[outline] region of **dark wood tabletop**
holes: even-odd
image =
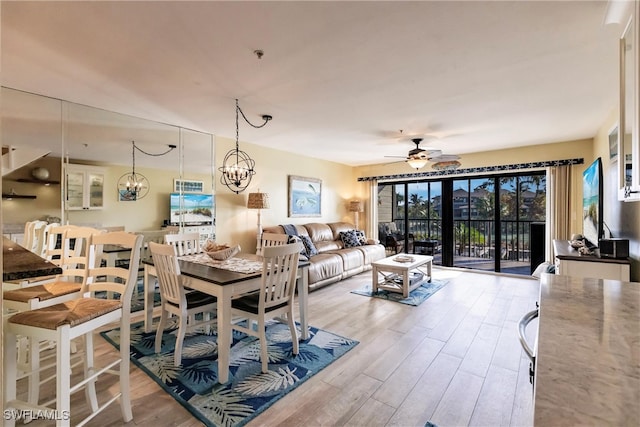
[[[3,237],[3,281],[12,281],[26,279],[35,277],[56,275],[62,273],[62,269],[58,266],[48,261],[5,237]]]

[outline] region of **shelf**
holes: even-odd
[[[11,194],[3,193],[2,195],[2,199],[36,199],[36,196],[34,195],[25,195]]]
[[[25,183],[31,183],[49,185],[59,185],[61,181],[49,180],[41,180],[33,179],[19,178],[21,179],[17,179],[14,181]]]

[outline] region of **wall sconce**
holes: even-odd
[[[257,242],[256,253],[261,255],[262,249],[261,245],[262,233],[263,233],[261,219],[261,209],[269,209],[269,197],[267,193],[260,193],[258,189],[258,193],[249,193],[247,205],[247,208],[252,209],[258,209],[257,220],[257,225],[258,229],[257,234]]]
[[[358,222],[359,216],[359,212],[363,212],[363,206],[362,202],[358,200],[354,200],[349,203],[349,212],[353,212],[354,214],[355,226],[356,230],[357,230],[359,226]]]
[[[273,117],[269,115],[262,115],[264,123],[260,125],[254,125],[248,120],[238,105],[238,99],[236,99],[236,140],[235,149],[230,150],[225,156],[223,162],[223,166],[219,168],[221,174],[221,183],[237,194],[245,190],[251,182],[252,176],[256,173],[254,169],[255,162],[246,152],[239,150],[239,114],[242,114],[243,119],[254,128],[260,128],[266,125]]]

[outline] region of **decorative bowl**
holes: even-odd
[[[229,247],[225,245],[220,245],[225,247],[223,248],[219,248],[215,250],[211,251],[205,251],[206,254],[213,259],[221,261],[228,259],[240,252],[240,245],[236,245],[232,247]]]

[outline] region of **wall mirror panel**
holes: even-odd
[[[7,163],[11,153],[33,149],[32,158],[10,172],[3,166],[3,193],[25,194],[36,198],[3,198],[3,234],[16,234],[15,240],[19,240],[26,221],[56,217],[66,223],[105,227],[123,227],[128,231],[157,230],[166,225],[187,226],[196,222],[187,220],[185,211],[179,211],[177,217],[172,220],[171,198],[176,189],[175,182],[187,180],[202,182],[200,191],[213,195],[215,183],[213,177],[213,135],[65,101],[54,99],[2,87],[2,120],[3,162]],[[123,183],[134,168],[135,155],[135,173],[147,178],[146,193],[141,197],[126,197],[132,193],[123,192]],[[215,235],[215,205],[211,205],[206,237]],[[39,180],[33,177],[33,169],[46,168],[49,173],[47,180]]]
[[[638,91],[640,90],[638,65],[639,31],[637,21],[640,7],[638,2],[634,2],[622,34],[620,41],[620,122],[618,146],[618,158],[619,176],[618,189],[619,199],[625,201],[640,200],[640,125],[639,120],[640,112]]]

